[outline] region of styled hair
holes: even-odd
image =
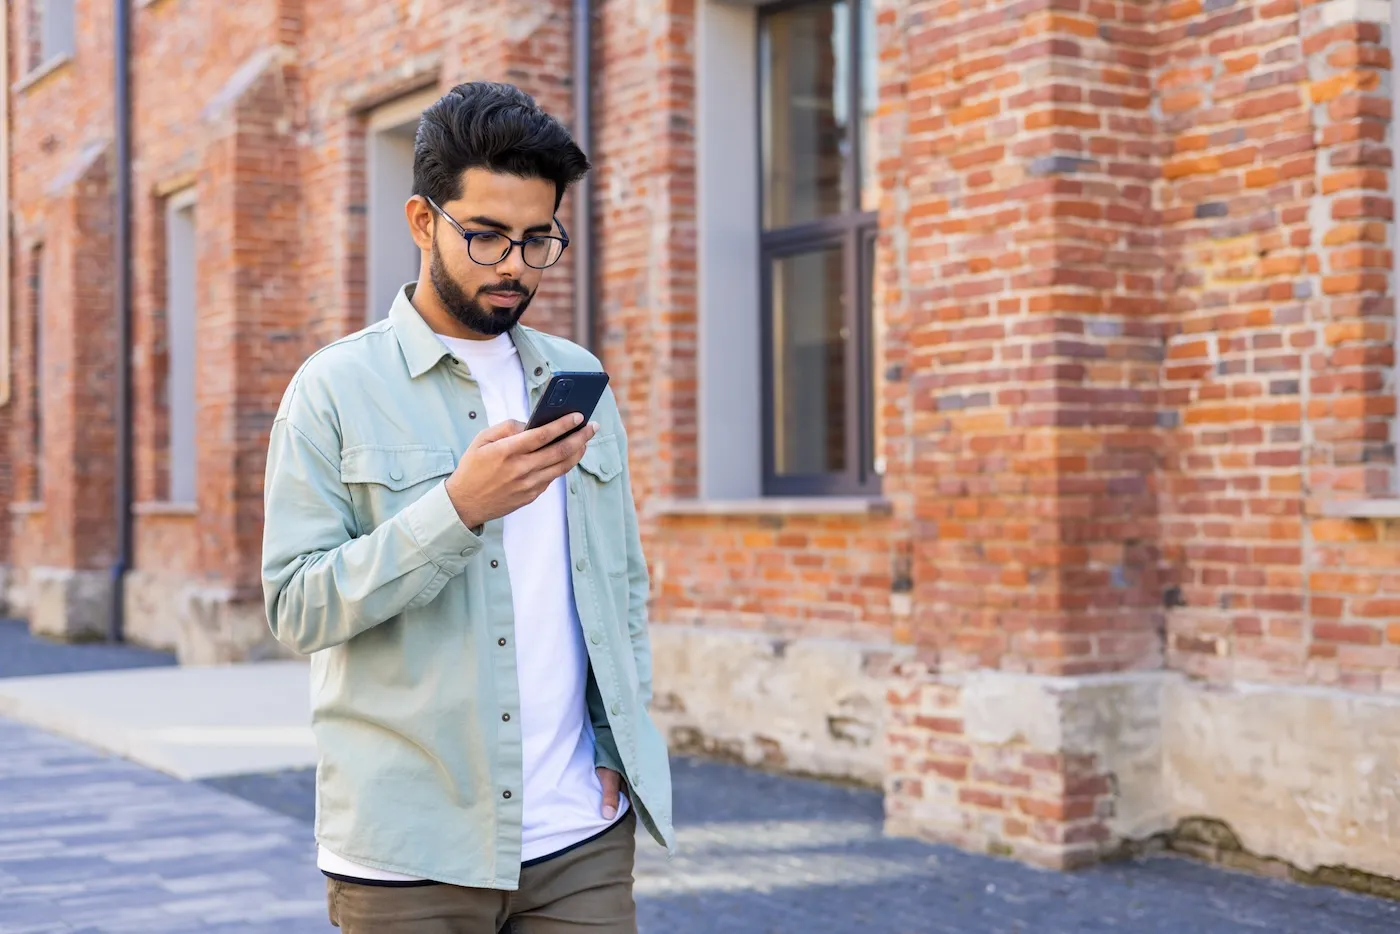
[[[424,111],[415,136],[413,194],[428,197],[440,205],[461,197],[463,172],[474,167],[523,178],[541,178],[555,183],[557,210],[569,185],[580,179],[590,168],[588,159],[559,120],[544,112],[530,95],[511,84],[484,81],[459,84]]]

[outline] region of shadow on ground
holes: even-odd
[[[30,635],[25,622],[20,620],[0,619],[0,678],[17,677],[174,665],[177,661],[172,653],[154,651],[126,644],[87,643],[77,644],[55,642]]]

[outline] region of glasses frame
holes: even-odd
[[[468,244],[468,256],[471,261],[481,266],[495,266],[504,261],[515,248],[520,248],[522,261],[532,269],[547,269],[558,263],[570,243],[570,239],[563,224],[556,215],[551,219],[559,230],[559,236],[547,235],[531,236],[518,241],[499,231],[468,231],[453,217],[438,205],[429,196],[423,195],[427,203],[457,231]],[[476,237],[485,235],[498,236],[508,241],[509,245],[496,261],[488,263],[479,262],[471,254],[471,241]],[[529,262],[525,255],[525,245],[536,240],[555,240],[561,243],[559,255],[546,266],[538,266]]]

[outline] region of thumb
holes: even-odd
[[[596,770],[600,778],[603,790],[603,798],[602,815],[604,819],[611,820],[616,816],[619,802],[620,774],[610,769],[600,767]]]
[[[525,427],[519,420],[507,419],[480,431],[472,440],[469,449],[474,449],[489,443],[502,440],[518,433]]]

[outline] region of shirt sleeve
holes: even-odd
[[[262,561],[262,581],[267,618],[276,639],[295,651],[306,655],[344,642],[408,609],[430,602],[484,547],[481,538],[463,525],[442,482],[370,533],[357,536],[350,493],[340,477],[339,462],[284,415],[273,422],[264,489],[265,514]]]

